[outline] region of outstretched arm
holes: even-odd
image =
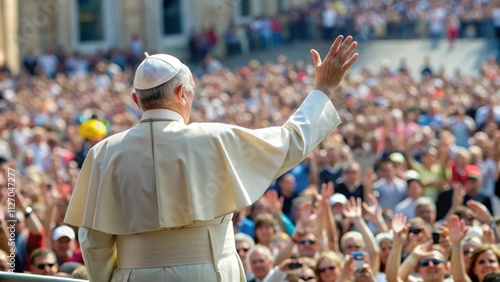
[[[471,281],[467,274],[464,262],[462,247],[461,243],[467,232],[467,228],[463,220],[460,220],[458,216],[452,215],[449,222],[445,223],[449,229],[449,236],[451,244],[451,272],[455,282],[469,282]]]

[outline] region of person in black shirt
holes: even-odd
[[[352,197],[364,199],[363,194],[363,186],[361,180],[360,165],[356,162],[351,162],[346,164],[342,172],[342,177],[339,181],[335,186],[335,192],[342,194],[348,199]]]
[[[466,173],[467,177],[465,189],[466,193],[463,198],[463,204],[465,205],[471,199],[481,203],[493,214],[492,207],[491,199],[485,195],[480,192],[481,182],[482,181],[480,168],[474,165],[470,165],[466,167]],[[437,220],[443,219],[445,217],[452,205],[453,193],[453,189],[449,189],[440,193],[437,200],[436,204],[437,208]]]

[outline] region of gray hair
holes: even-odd
[[[427,206],[431,208],[431,210],[436,211],[436,206],[434,202],[431,198],[425,196],[421,196],[423,197],[418,198],[416,202],[416,206],[415,209],[417,209],[424,206]]]
[[[249,251],[246,258],[248,263],[251,264],[251,260],[250,259],[253,253],[255,252],[259,253],[263,255],[270,261],[274,263],[274,257],[271,252],[269,248],[263,245],[258,244]]]
[[[255,243],[253,239],[253,238],[246,234],[238,232],[234,235],[236,244],[237,243],[240,242],[244,242],[248,244],[250,248],[251,248],[255,247]]]
[[[136,94],[138,98],[140,106],[143,110],[152,108],[156,106],[163,106],[171,104],[175,90],[178,86],[189,84],[191,73],[188,67],[184,65],[182,65],[179,71],[179,73],[170,80],[156,87],[148,89],[143,90],[135,89]]]
[[[350,239],[356,240],[357,241],[361,243],[361,247],[364,248],[365,248],[366,245],[365,244],[364,239],[361,233],[357,231],[348,231],[341,237],[340,246],[341,244],[341,249],[344,250],[346,246],[346,241]]]

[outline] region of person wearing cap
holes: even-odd
[[[253,130],[231,125],[216,123],[189,123],[194,96],[194,80],[188,67],[172,56],[164,54],[147,56],[135,72],[133,100],[144,111],[141,121],[130,129],[111,136],[96,144],[88,153],[75,186],[64,223],[79,227],[79,238],[90,281],[245,281],[245,273],[235,249],[232,213],[250,205],[262,196],[273,180],[299,164],[341,121],[331,101],[335,89],[342,80],[345,73],[359,56],[353,53],[357,45],[351,37],[338,36],[323,62],[316,50],[311,50],[315,67],[316,86],[298,109],[283,126]]]
[[[452,207],[461,204],[465,205],[471,199],[476,201],[484,205],[488,209],[491,214],[493,214],[492,209],[492,203],[490,198],[480,192],[480,189],[482,181],[482,176],[481,171],[479,167],[475,165],[467,165],[465,170],[466,180],[466,185],[464,186],[458,183],[453,183],[453,186],[458,185],[458,187],[441,192],[436,202],[436,205],[438,209],[437,218],[438,220],[446,217]],[[463,201],[454,203],[454,190],[461,191],[459,190],[463,190],[467,193],[463,197]]]
[[[62,225],[55,228],[52,233],[52,246],[57,258],[57,263],[60,265],[67,262],[78,262],[83,264],[82,255],[80,251],[76,249],[75,241],[76,237],[74,230],[70,227],[66,225]]]
[[[394,209],[394,213],[401,213],[406,216],[408,220],[409,220],[415,217],[415,213],[416,209],[417,201],[423,194],[423,187],[420,181],[420,177],[419,173],[414,170],[408,170],[405,175],[405,179],[407,183],[407,189],[408,197],[396,205]]]
[[[75,154],[74,159],[77,163],[79,168],[81,169],[84,161],[88,153],[93,146],[106,137],[107,133],[107,129],[105,124],[101,121],[97,119],[97,116],[93,115],[89,120],[82,123],[79,128],[79,135],[84,139],[82,147]]]
[[[392,161],[394,165],[395,175],[399,178],[403,179],[405,178],[405,174],[408,169],[406,163],[406,159],[404,156],[401,152],[394,152],[389,155],[390,162],[391,161]]]
[[[474,165],[470,165],[466,167],[467,180],[466,185],[467,194],[464,197],[464,203],[470,200],[476,201],[484,205],[488,209],[491,214],[493,214],[493,210],[492,205],[491,198],[486,195],[481,193],[482,178],[482,174],[480,168]]]

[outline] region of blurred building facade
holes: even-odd
[[[151,53],[160,52],[167,52],[182,57],[187,56],[187,46],[190,34],[194,30],[201,30],[214,27],[219,32],[223,31],[231,21],[240,22],[248,21],[254,15],[271,15],[283,10],[307,4],[309,0],[144,0],[140,1],[130,0],[0,0],[0,66],[5,64],[16,72],[19,68],[19,63],[26,54],[31,53],[38,55],[48,50],[62,48],[67,52],[91,53],[100,50],[107,50],[111,48],[128,48],[135,37],[138,49],[142,43],[143,49]]]

